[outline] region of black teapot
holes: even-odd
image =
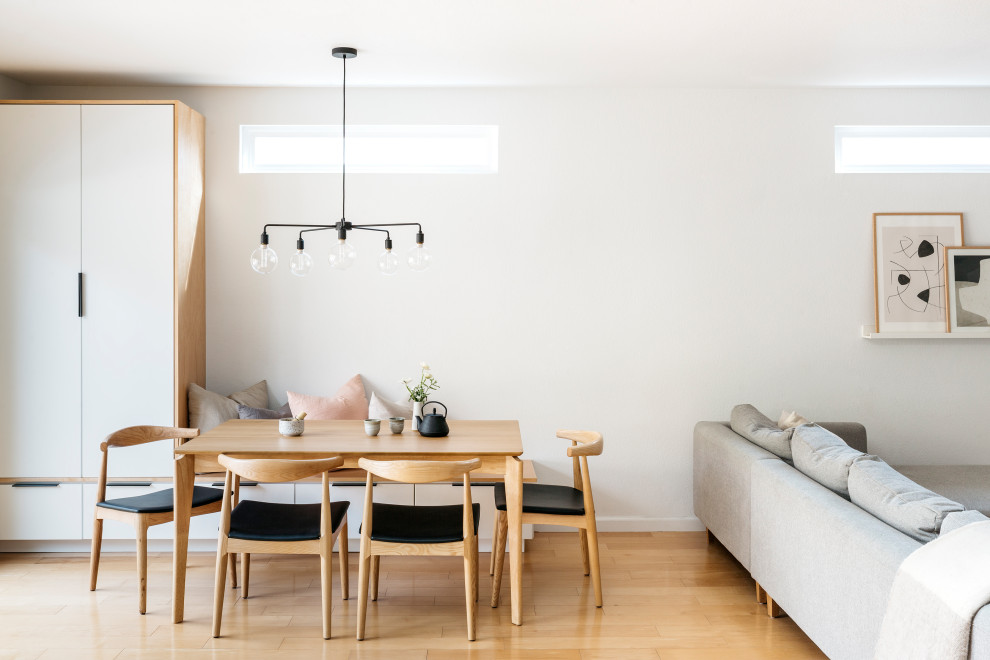
[[[421,436],[428,437],[446,437],[449,433],[449,427],[446,421],[447,410],[445,405],[438,401],[429,401],[423,404],[424,416],[416,418],[418,423],[418,430]],[[433,414],[425,414],[425,407],[431,403],[444,407],[444,415],[437,414],[437,410],[435,405]]]

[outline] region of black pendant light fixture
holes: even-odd
[[[393,245],[388,227],[417,226],[416,245],[409,250],[406,261],[412,270],[423,271],[430,265],[431,256],[424,244],[424,234],[420,223],[354,224],[346,220],[346,74],[347,60],[357,57],[357,50],[349,47],[337,47],[332,49],[332,55],[343,60],[342,109],[342,186],[341,199],[342,205],[341,218],[337,223],[326,225],[269,223],[264,225],[260,246],[251,254],[251,266],[257,273],[266,274],[272,272],[278,264],[278,256],[269,245],[268,228],[273,227],[290,227],[299,229],[295,252],[290,260],[290,269],[293,275],[305,276],[312,270],[313,259],[305,250],[303,233],[330,230],[336,230],[338,242],[331,248],[328,258],[331,267],[340,270],[348,269],[356,260],[356,251],[347,240],[347,232],[354,230],[365,230],[385,233],[384,251],[378,258],[379,271],[389,276],[397,272],[400,260],[392,251]]]

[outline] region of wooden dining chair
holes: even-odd
[[[522,524],[546,524],[578,528],[585,574],[591,576],[597,608],[603,606],[600,572],[600,565],[594,504],[586,457],[602,454],[604,441],[600,433],[591,431],[557,430],[556,437],[572,441],[566,452],[572,459],[574,487],[532,483],[524,483],[522,493]],[[498,605],[508,526],[505,484],[500,482],[495,484],[494,492],[496,513],[493,547],[489,572],[493,577],[491,601],[492,608]]]
[[[219,637],[220,633],[228,557],[229,553],[243,553],[242,597],[247,598],[249,557],[252,552],[279,554],[320,554],[321,569],[323,638],[331,638],[332,552],[335,541],[339,540],[339,556],[342,600],[348,599],[347,501],[331,502],[329,498],[329,472],[343,465],[342,457],[303,460],[244,458],[220,455],[218,461],[226,470],[216,564],[212,637]],[[322,473],[322,498],[319,504],[292,504],[242,500],[233,505],[232,500],[235,481],[242,477],[256,482],[292,482]]]
[[[422,555],[463,556],[464,562],[468,641],[475,641],[478,591],[478,523],[481,506],[472,502],[469,473],[481,465],[480,459],[457,461],[401,460],[393,461],[380,461],[361,458],[358,464],[367,474],[364,514],[361,530],[357,640],[364,640],[370,581],[371,600],[377,600],[380,557],[384,555]],[[373,503],[373,476],[395,481],[414,484],[463,479],[464,505],[424,506]]]
[[[147,529],[152,526],[172,522],[174,517],[174,497],[172,488],[155,491],[144,495],[106,500],[109,449],[135,446],[168,439],[190,439],[199,435],[198,429],[151,426],[134,426],[119,430],[109,435],[101,445],[102,461],[97,490],[91,551],[90,590],[96,589],[103,533],[103,520],[108,519],[124,522],[135,527],[137,542],[137,566],[139,582],[139,613],[146,614],[147,573]],[[218,489],[194,486],[191,515],[195,516],[220,511],[223,492]]]

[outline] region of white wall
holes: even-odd
[[[287,270],[295,235],[273,231],[272,242],[283,262],[272,276],[256,276],[247,263],[264,222],[335,222],[339,215],[339,175],[241,175],[237,173],[238,124],[339,122],[339,90],[203,88],[41,89],[38,95],[68,98],[180,98],[207,117],[208,303],[208,385],[226,393],[267,377],[277,403],[285,402],[284,389],[330,394],[353,373],[362,373],[370,387],[398,399],[400,376],[416,376],[419,360],[430,361],[443,388],[437,394],[459,418],[519,418],[527,450],[543,480],[563,483],[570,475],[557,427],[599,429],[607,436],[605,455],[591,462],[598,512],[605,529],[684,529],[696,524],[691,503],[691,435],[696,420],[726,419],[733,404],[750,401],[774,417],[785,407],[816,420],[860,420],[869,427],[871,449],[893,463],[990,463],[990,434],[985,418],[990,341],[869,341],[859,338],[860,326],[873,320],[871,213],[878,211],[963,211],[969,244],[990,244],[990,202],[985,175],[834,175],[832,127],[837,124],[983,124],[990,115],[990,90],[790,90],[522,89],[433,90],[353,88],[348,95],[351,123],[492,123],[501,126],[499,175],[353,175],[348,181],[349,220],[368,222],[422,220],[436,263],[431,272],[384,278],[375,270],[379,239],[353,235],[360,263],[347,273],[330,272],[324,261],[328,238],[308,242],[318,263],[313,277],[298,281]],[[399,233],[396,246],[411,245],[411,235]]]
[[[13,79],[0,74],[0,99],[15,99],[24,98],[28,88],[27,86]]]

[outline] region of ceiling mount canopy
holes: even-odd
[[[251,266],[258,273],[267,274],[273,271],[278,263],[278,255],[269,245],[268,227],[289,227],[299,229],[295,252],[290,260],[290,270],[296,276],[307,276],[312,269],[313,259],[305,250],[304,233],[336,229],[337,243],[331,248],[328,258],[331,268],[341,270],[349,268],[356,259],[356,251],[347,240],[347,232],[353,230],[385,232],[384,251],[378,258],[379,271],[388,276],[396,273],[399,267],[399,258],[392,253],[393,244],[388,227],[416,226],[417,230],[415,237],[416,245],[407,252],[407,263],[412,270],[421,271],[427,269],[432,257],[424,245],[425,239],[421,224],[416,222],[373,224],[354,224],[346,219],[346,66],[348,59],[356,58],[357,50],[350,47],[334,47],[331,52],[334,58],[343,59],[341,166],[341,219],[335,223],[326,225],[285,223],[268,223],[264,225],[259,246],[251,255]]]

